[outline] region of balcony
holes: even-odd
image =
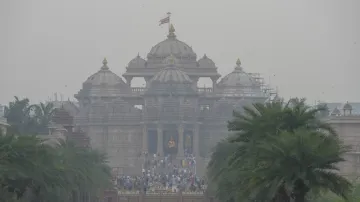
[[[146,88],[144,87],[132,87],[131,90],[132,90],[132,94],[137,95],[143,95],[145,91]]]
[[[197,92],[201,94],[208,93],[212,93],[213,92],[213,88],[209,87],[203,87],[201,88],[197,88]]]
[[[145,87],[132,87],[131,90],[132,90],[132,94],[135,95],[143,95],[146,89]],[[213,92],[213,88],[209,87],[200,87],[196,89],[199,94],[204,94],[211,93]]]

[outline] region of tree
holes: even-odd
[[[315,195],[311,197],[313,199],[310,201],[319,202],[345,202],[345,200],[345,199],[342,198],[330,192],[323,192],[323,193]],[[360,201],[360,185],[355,182],[354,183],[355,185],[348,196],[348,200],[346,200],[347,202],[356,202]]]
[[[209,176],[209,180],[208,191],[215,193],[220,198],[225,202],[226,201],[230,202],[235,200],[236,196],[232,195],[236,190],[235,182],[234,178],[236,174],[229,166],[229,158],[236,150],[238,146],[236,143],[232,143],[227,140],[223,140],[216,145],[212,154],[211,159],[208,165],[208,171],[207,175]]]
[[[337,165],[345,160],[341,157],[349,150],[339,140],[336,136],[330,136],[321,132],[309,131],[306,129],[300,129],[293,132],[283,132],[276,136],[268,138],[256,146],[258,162],[261,162],[261,166],[257,166],[251,170],[245,171],[241,174],[241,179],[247,182],[247,188],[241,191],[244,195],[251,195],[255,197],[263,196],[265,192],[267,197],[274,198],[280,189],[285,188],[290,197],[296,202],[304,202],[307,194],[312,190],[328,190],[346,199],[348,194],[351,189],[351,183],[346,179],[338,174],[338,170]]]
[[[110,169],[107,164],[105,155],[89,148],[79,148],[68,142],[60,142],[60,144],[54,147],[46,144],[41,140],[34,136],[17,136],[8,135],[4,136],[0,136],[0,189],[2,201],[9,201],[13,199],[23,199],[26,201],[41,201],[45,202],[68,201],[72,198],[76,198],[81,193],[86,193],[91,197],[95,197],[98,190],[102,188],[106,188],[110,183]]]
[[[52,119],[54,112],[54,105],[51,103],[42,103],[31,105],[29,99],[25,98],[20,100],[19,98],[15,96],[15,100],[12,102],[10,102],[8,107],[5,107],[5,117],[10,125],[8,130],[8,134],[24,135],[25,134],[37,134],[41,133],[45,131],[48,132],[47,128]]]
[[[233,131],[237,132],[233,141],[234,142],[242,142],[247,143],[261,139],[269,134],[277,134],[283,131],[287,131],[292,132],[299,128],[305,127],[310,130],[321,130],[332,135],[336,135],[336,131],[332,128],[330,124],[321,121],[317,116],[317,114],[327,109],[320,105],[312,108],[306,105],[304,99],[292,98],[286,104],[283,100],[269,103],[256,103],[251,107],[244,107],[244,113],[241,114],[237,112],[233,113],[234,117],[232,121],[229,121],[228,126],[229,131]]]
[[[244,113],[234,112],[234,119],[228,123],[228,130],[236,132],[228,141],[231,143],[236,143],[237,147],[227,159],[225,166],[228,166],[225,173],[223,168],[219,170],[218,167],[209,166],[210,173],[216,176],[220,179],[225,175],[232,173],[232,183],[236,189],[232,191],[231,195],[236,197],[237,200],[247,200],[251,201],[251,199],[259,201],[290,201],[291,194],[286,184],[281,184],[277,186],[275,191],[268,192],[268,189],[260,191],[253,190],[245,192],[240,190],[247,190],[256,182],[256,178],[248,178],[249,174],[253,171],[268,165],[266,161],[260,160],[261,152],[260,147],[268,141],[279,138],[281,134],[288,132],[292,134],[300,129],[305,130],[307,133],[318,132],[337,138],[337,134],[329,124],[325,123],[318,119],[318,114],[326,109],[322,106],[310,107],[305,104],[305,99],[299,99],[295,98],[285,102],[281,100],[263,104],[257,103],[250,107],[244,107]],[[216,156],[213,155],[211,161],[216,162]]]
[[[37,124],[38,124],[37,129],[38,132],[47,131],[47,128],[52,119],[55,109],[53,103],[50,102],[45,104],[45,103],[40,102],[40,103],[35,105],[31,105],[29,108],[33,110],[34,112],[35,113],[33,118],[36,120]]]
[[[34,134],[37,128],[36,120],[31,117],[30,112],[29,103],[29,99],[25,98],[20,100],[16,95],[14,102],[10,102],[8,107],[5,107],[5,117],[10,125],[10,126],[7,131],[8,134],[14,134],[21,135],[26,133],[27,134]]]

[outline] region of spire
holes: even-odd
[[[241,65],[241,62],[239,58],[238,58],[236,62],[236,65],[239,66]]]
[[[238,58],[236,62],[235,70],[241,70],[242,72],[241,62],[239,58]]]
[[[172,23],[169,28],[169,32],[168,36],[169,40],[171,38],[175,38],[176,37],[175,33],[175,29]]]
[[[105,57],[102,62],[103,66],[102,65],[101,70],[108,70],[109,69],[107,65],[108,62],[107,61],[106,57]]]
[[[203,59],[207,59],[208,58],[206,54],[204,54]]]

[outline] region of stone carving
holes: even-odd
[[[172,24],[167,38],[152,47],[145,60],[138,55],[130,61],[123,76],[127,82],[111,71],[106,58],[99,70],[88,78],[83,84],[83,88],[75,95],[79,102],[79,111],[75,118],[75,125],[86,131],[91,140],[91,146],[103,149],[112,153],[109,160],[112,166],[121,168],[122,171],[141,173],[141,168],[131,167],[135,165],[140,165],[144,162],[145,154],[151,153],[161,156],[172,154],[176,158],[182,158],[185,153],[194,153],[197,159],[198,173],[203,174],[206,160],[211,151],[209,147],[226,135],[226,121],[232,118],[232,111],[243,103],[263,102],[270,97],[270,91],[262,86],[261,77],[256,74],[247,73],[238,59],[232,72],[225,76],[217,83],[221,75],[217,71],[215,63],[206,55],[197,61],[197,57],[192,47],[179,40],[175,34],[175,29]],[[212,87],[197,88],[197,83],[201,77],[209,77],[212,82]],[[143,77],[147,83],[142,87],[131,87],[131,82],[134,77]]]

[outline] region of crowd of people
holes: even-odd
[[[180,161],[173,159],[171,155],[168,155],[164,157],[160,157],[159,155],[151,155],[145,154],[144,163],[142,171],[142,175],[137,176],[133,176],[121,175],[117,176],[115,184],[118,190],[124,191],[155,192],[180,192],[178,191],[187,192],[203,192],[206,188],[206,183],[204,179],[196,176],[196,162],[195,158],[191,153],[185,152],[185,158]]]

